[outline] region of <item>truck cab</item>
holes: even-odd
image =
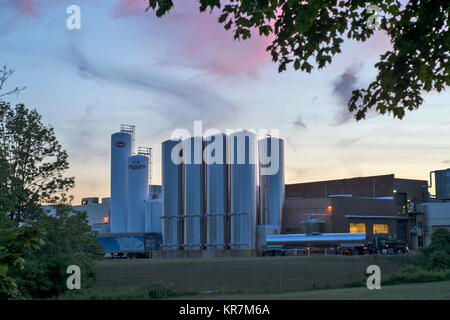
[[[397,239],[396,234],[392,233],[379,233],[375,234],[373,240],[367,244],[368,249],[370,253],[386,254],[401,254],[409,252],[409,249],[407,243],[401,240]]]

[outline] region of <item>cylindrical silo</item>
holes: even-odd
[[[207,203],[206,210],[207,232],[207,249],[223,249],[226,247],[225,238],[225,220],[228,209],[228,173],[226,135],[222,133],[206,137],[206,185]]]
[[[110,200],[110,233],[121,233],[127,231],[127,211],[128,163],[128,157],[132,154],[133,148],[132,142],[133,140],[133,136],[132,132],[121,131],[111,135],[111,159]]]
[[[285,198],[285,182],[284,149],[284,140],[274,137],[267,137],[258,141],[259,157],[260,164],[259,169],[259,177],[260,191],[259,195],[260,207],[260,220],[261,224],[281,227],[281,221]]]
[[[148,201],[149,167],[149,159],[146,155],[136,154],[138,155],[133,155],[128,158],[128,203],[127,228],[127,232],[144,232],[145,228],[145,202]]]
[[[204,241],[202,234],[202,223],[204,214],[205,200],[205,178],[203,158],[204,142],[202,137],[192,137],[184,141],[184,222],[184,246],[185,250],[197,250],[201,249]]]
[[[182,140],[168,140],[163,142],[162,143],[162,224],[163,242],[163,249],[170,250],[177,250],[182,241],[179,234],[179,222],[183,213],[182,192],[182,162],[177,160],[182,154]],[[174,159],[171,158],[173,154]]]
[[[230,212],[231,218],[231,249],[255,249],[256,231],[257,189],[257,143],[255,134],[246,130],[242,130],[230,135],[229,140],[230,181],[231,185],[231,208]]]
[[[145,232],[152,232],[161,233],[162,231],[162,223],[161,219],[162,215],[162,203],[161,199],[150,199],[150,200],[146,202],[145,213]]]

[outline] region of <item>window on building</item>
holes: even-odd
[[[373,234],[382,233],[389,233],[389,225],[387,224],[373,224]]]
[[[350,223],[350,233],[365,233],[366,231],[366,225],[363,223]]]

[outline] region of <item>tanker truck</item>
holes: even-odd
[[[287,234],[267,235],[266,240],[266,244],[263,250],[263,256],[276,256],[323,253],[350,255],[381,254],[401,254],[406,253],[410,250],[405,242],[398,239],[394,233],[381,233],[375,234],[369,242],[365,233],[312,233],[310,234]]]

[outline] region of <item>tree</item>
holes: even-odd
[[[5,214],[0,211],[0,300],[11,299],[22,299],[23,296],[18,287],[14,278],[10,274],[16,270],[22,270],[24,267],[24,262],[23,255],[38,248],[41,240],[40,236],[41,230],[33,224],[23,224],[19,226],[10,220],[10,218]]]
[[[44,232],[42,245],[38,249],[28,252],[24,257],[24,268],[15,272],[14,276],[17,280],[18,289],[28,298],[48,298],[56,296],[66,291],[67,267],[71,265],[76,265],[80,267],[82,288],[89,288],[95,280],[95,269],[94,260],[102,258],[103,254],[102,248],[95,235],[88,224],[86,212],[79,212],[66,205],[56,205],[54,215],[44,215],[38,220],[38,225]]]
[[[15,71],[16,70],[8,69],[8,68],[6,64],[1,68],[0,69],[0,91],[2,91],[4,86],[4,85],[8,79]],[[17,93],[18,93],[26,88],[24,87],[21,88],[17,87],[15,89],[9,90],[5,92],[0,92],[0,98]]]
[[[9,103],[0,101],[0,212],[7,212],[14,221],[20,222],[34,218],[41,213],[40,206],[44,204],[54,204],[68,201],[67,193],[74,185],[74,177],[64,177],[65,171],[69,168],[67,151],[63,150],[55,135],[53,128],[42,123],[41,117],[36,110],[29,110],[22,103],[12,107]]]
[[[341,52],[341,45],[345,38],[361,41],[365,41],[374,35],[375,16],[373,10],[380,11],[381,21],[378,28],[388,34],[393,48],[380,56],[379,62],[375,64],[378,74],[376,78],[367,88],[354,91],[348,103],[349,111],[354,113],[357,120],[364,119],[369,109],[374,109],[381,114],[392,113],[394,117],[403,118],[405,111],[417,109],[423,102],[422,93],[434,90],[440,92],[450,85],[450,63],[449,59],[450,37],[449,26],[450,2],[439,0],[412,0],[408,1],[392,0],[235,0],[228,1],[212,0],[198,0],[201,12],[217,9],[222,10],[218,22],[223,23],[226,30],[233,29],[235,39],[247,39],[251,37],[251,31],[257,29],[260,35],[267,36],[274,33],[275,39],[266,49],[271,53],[273,61],[279,63],[279,72],[285,71],[287,65],[293,63],[294,69],[309,72],[314,68],[314,63],[319,70],[331,63],[333,56]],[[148,6],[146,10],[153,9],[157,17],[161,17],[172,9],[174,0],[148,0]]]

